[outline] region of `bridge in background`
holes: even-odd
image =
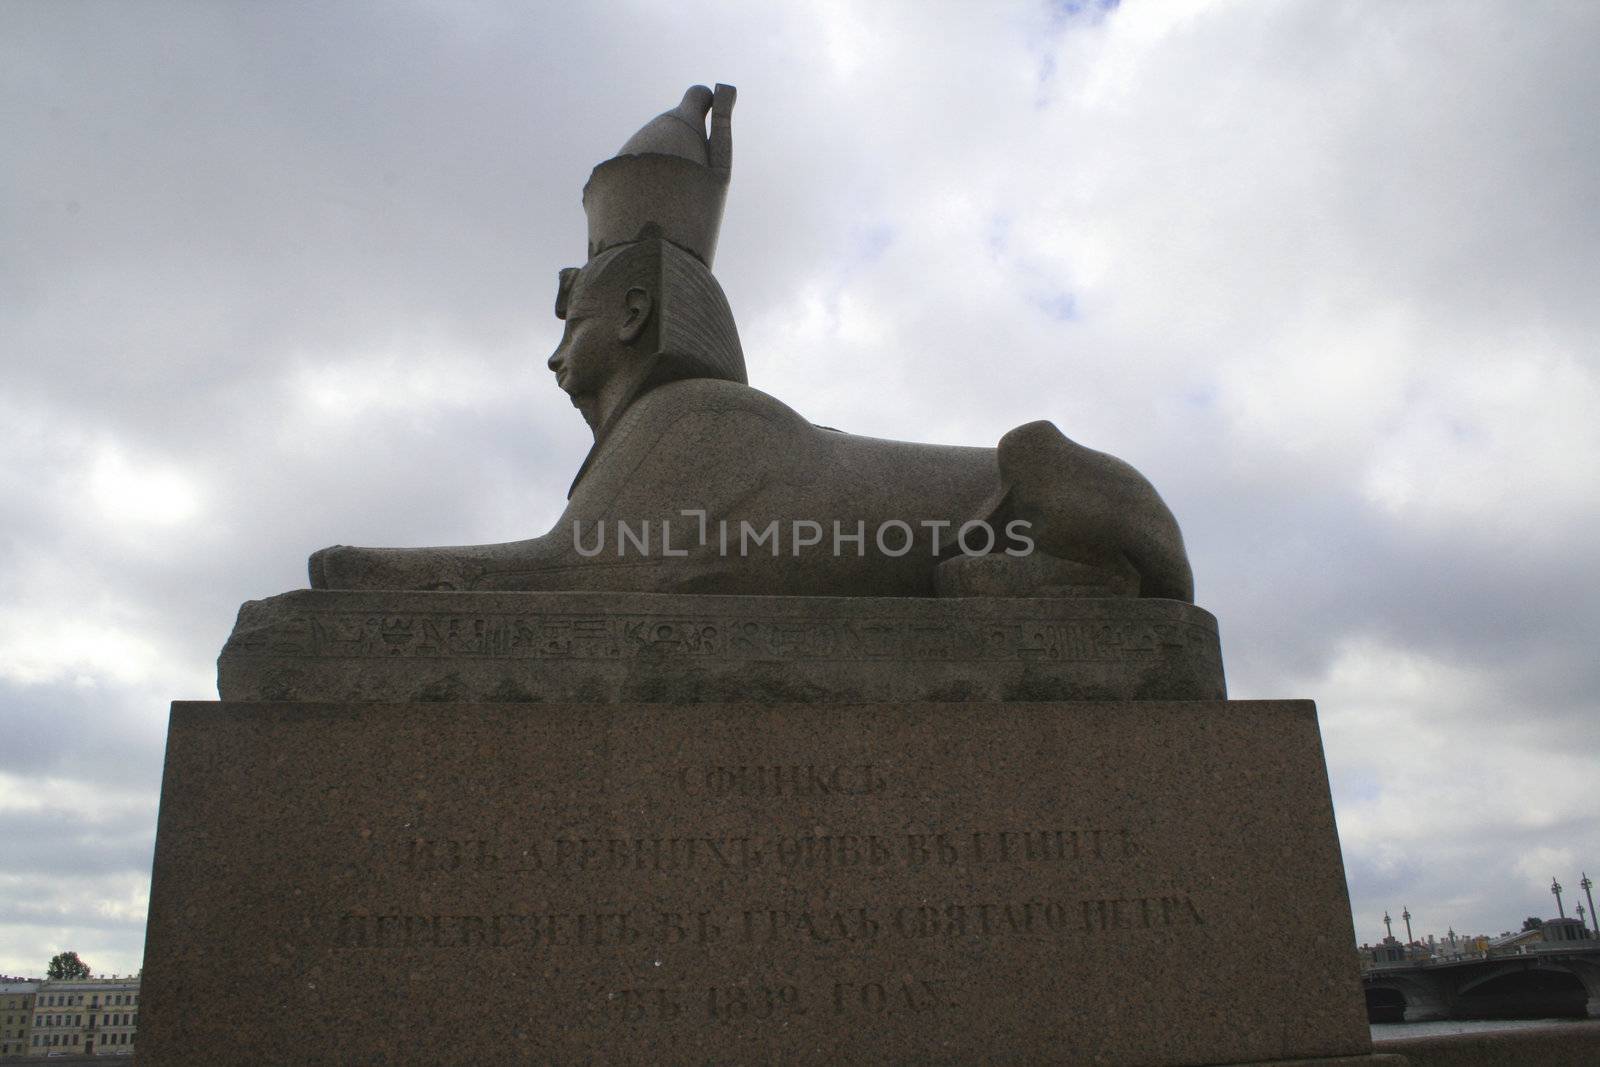
[[[1486,1018],[1585,1017],[1600,1018],[1600,940],[1526,944],[1509,949],[1366,964],[1362,976],[1370,1018],[1375,1022]]]

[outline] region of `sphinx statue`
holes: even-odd
[[[1031,422],[1004,435],[995,448],[939,446],[862,437],[815,425],[785,404],[749,385],[739,337],[727,299],[711,270],[731,172],[732,86],[690,87],[678,107],[654,119],[593,171],[582,197],[588,221],[587,262],[561,271],[555,309],[565,332],[547,364],[592,431],[594,441],[554,530],[531,539],[492,545],[420,548],[327,547],[310,557],[311,585],[323,589],[604,591],[846,596],[1047,595],[1143,596],[1193,602],[1192,578],[1178,524],[1152,486],[1131,465],[1069,440],[1048,421]]]

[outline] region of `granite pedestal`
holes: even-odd
[[[599,593],[362,592],[306,590],[246,603],[219,660],[219,692],[224,700],[333,700],[544,702],[636,701],[649,703],[882,701],[1223,699],[1226,695],[1216,621],[1207,611],[1183,602],[1131,599],[801,597]]]
[[[1145,700],[817,700],[617,701],[593,685],[587,699],[503,701],[235,700],[174,704],[160,816],[145,969],[141,1056],[146,1063],[979,1063],[1216,1064],[1352,1057],[1374,1064],[1356,968],[1348,905],[1313,704],[1303,701]],[[780,677],[787,661],[771,650],[753,660]],[[395,610],[370,615],[379,648]],[[933,603],[877,607],[889,613],[944,610]],[[917,674],[905,659],[881,676]],[[247,606],[240,631],[260,634]],[[238,633],[223,660],[243,655]]]

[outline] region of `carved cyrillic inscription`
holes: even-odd
[[[821,910],[758,906],[664,910],[523,911],[483,915],[344,913],[332,926],[331,946],[342,949],[552,949],[692,945],[798,946],[843,943],[870,944],[882,941],[983,940],[1002,938],[1068,938],[1205,924],[1199,908],[1186,892],[1091,899],[1041,898],[876,904]]]
[[[1084,929],[1088,932],[1104,932],[1130,929],[1197,925],[1203,925],[1205,921],[1189,896],[1157,896],[1087,900],[1083,902]]]
[[[759,981],[738,982],[701,988],[659,985],[599,990],[593,1007],[614,1020],[630,1024],[660,1024],[683,1020],[725,1024],[754,1023],[813,1015],[925,1015],[962,1007],[959,983],[952,979],[896,975],[877,980],[864,980],[766,983]]]
[[[1129,828],[1076,828],[1037,830],[980,830],[930,834],[835,833],[831,834],[771,834],[720,836],[530,837],[522,839],[460,838],[406,838],[395,844],[400,864],[412,872],[467,871],[557,875],[581,872],[685,872],[727,870],[777,870],[875,867],[921,868],[962,866],[975,868],[1028,865],[1059,865],[1129,858],[1138,852],[1137,841]]]
[[[565,947],[578,946],[595,947],[639,943],[645,936],[632,912],[529,913],[470,915],[343,914],[339,917],[334,945],[341,948],[368,949]],[[650,939],[655,943],[670,943],[658,938]]]
[[[1001,752],[942,767],[887,743],[774,741],[758,733],[738,740],[657,747],[602,774],[534,775],[517,803],[474,805],[421,787],[387,826],[354,827],[346,843],[364,857],[382,895],[322,904],[307,930],[311,948],[344,956],[348,966],[422,969],[478,958],[509,973],[538,975],[540,1003],[570,1019],[625,1028],[717,1027],[775,1037],[826,1019],[830,1027],[894,1016],[931,1023],[984,1010],[971,996],[1005,996],[994,975],[1213,950],[1227,900],[1185,878],[1192,855],[1146,807],[1130,813],[1104,792],[1078,797],[1063,788],[985,779],[1029,773]]]
[[[868,763],[848,765],[787,764],[686,766],[679,768],[674,780],[679,792],[688,797],[757,797],[870,796],[882,794],[888,786],[880,768]]]

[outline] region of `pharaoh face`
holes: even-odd
[[[576,403],[598,396],[603,388],[626,365],[630,352],[622,333],[629,314],[625,294],[605,291],[616,288],[597,278],[591,285],[580,275],[562,277],[563,293],[558,302],[558,311],[564,312],[565,328],[560,343],[546,362],[560,386]]]

